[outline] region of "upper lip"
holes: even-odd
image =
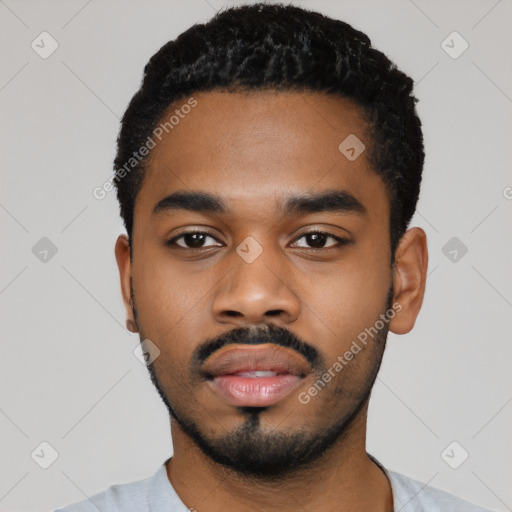
[[[204,364],[202,368],[202,372],[206,377],[211,378],[218,376],[234,374],[241,372],[256,371],[273,371],[277,373],[286,373],[303,377],[311,370],[310,366],[304,357],[294,350],[276,345],[267,343],[256,345],[228,345],[220,349],[209,357]]]

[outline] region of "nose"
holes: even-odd
[[[270,249],[265,249],[261,255],[254,261],[247,263],[235,253],[232,256],[231,269],[223,280],[213,301],[213,314],[216,320],[221,323],[232,323],[239,327],[249,325],[273,322],[291,323],[298,318],[301,310],[301,302],[298,296],[291,288],[291,272],[285,272],[285,264],[280,265],[272,255]]]

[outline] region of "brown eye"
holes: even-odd
[[[210,234],[206,232],[191,231],[183,233],[176,237],[175,237],[168,242],[168,245],[174,246],[173,245],[177,246],[181,248],[190,249],[196,249],[205,247],[220,246],[221,244]],[[208,240],[215,242],[211,243],[206,244]]]
[[[329,233],[317,231],[313,231],[302,235],[302,236],[297,239],[296,244],[297,247],[306,248],[319,249],[328,248],[337,245],[342,245],[348,242],[343,239]],[[303,242],[299,242],[300,240],[304,240]]]

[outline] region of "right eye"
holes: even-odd
[[[166,243],[170,246],[175,246],[179,247],[183,249],[200,249],[205,247],[222,246],[218,241],[211,233],[200,231],[188,231],[181,234],[173,238]],[[205,244],[208,239],[213,240],[216,244],[205,245]]]

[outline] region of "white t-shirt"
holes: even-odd
[[[181,500],[168,479],[164,463],[153,476],[145,480],[124,484],[114,485],[104,492],[95,495],[88,499],[54,512],[188,512],[189,510]],[[395,512],[490,512],[489,510],[471,504],[445,492],[426,485],[394,472],[384,470],[391,483]]]

